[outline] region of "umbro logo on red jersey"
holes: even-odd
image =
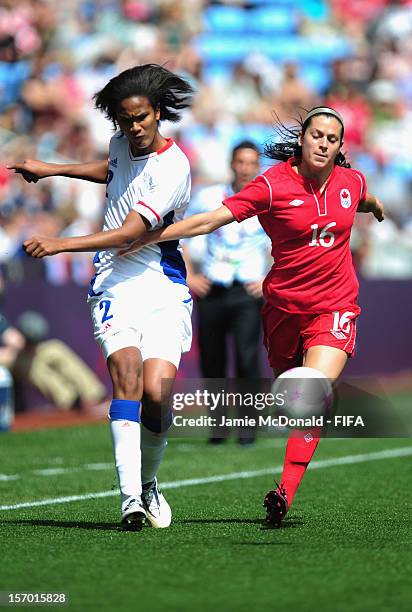
[[[345,340],[347,339],[347,335],[342,331],[338,330],[330,330],[330,333],[335,336],[338,340]]]
[[[296,199],[289,202],[289,205],[297,207],[304,203],[304,201],[299,199]]]

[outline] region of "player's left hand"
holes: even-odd
[[[382,222],[383,221],[385,217],[384,206],[382,202],[377,198],[376,199],[375,207],[373,213],[373,214],[375,218],[376,218],[378,222]]]
[[[149,242],[142,237],[134,241],[125,247],[123,247],[119,250],[117,254],[120,256],[128,255],[134,252],[136,252],[142,249]]]
[[[62,239],[57,238],[41,237],[37,236],[33,236],[25,241],[23,244],[23,248],[27,255],[36,258],[42,258],[42,257],[54,255],[60,252],[59,247]]]

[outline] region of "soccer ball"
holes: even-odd
[[[272,394],[282,394],[284,402],[280,409],[280,413],[291,419],[301,418],[306,419],[313,417],[326,417],[330,412],[334,400],[332,384],[327,376],[320,371],[316,369],[308,367],[297,367],[286,371],[279,376],[274,382],[272,386]]]

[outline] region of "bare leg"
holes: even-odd
[[[119,350],[109,356],[107,363],[113,386],[113,397],[116,399],[141,400],[143,389],[143,368],[141,355],[139,350],[135,347],[128,347]]]
[[[319,441],[320,431],[315,429],[304,432],[293,432],[289,437],[286,448],[281,484],[275,491],[271,491],[266,495],[264,504],[267,509],[267,515],[266,520],[269,525],[278,527],[289,508],[299,485],[311,460]],[[317,344],[306,351],[303,361],[304,366],[316,369],[323,373],[333,382],[340,376],[347,362],[347,354],[342,350],[332,347]],[[276,377],[282,372],[274,371]]]
[[[322,345],[318,345],[309,348],[304,355],[303,366],[308,367],[315,368],[323,373],[333,382],[337,380],[341,374],[347,362],[348,356],[346,352],[338,348]]]
[[[177,370],[173,364],[164,360],[151,358],[144,361],[143,370],[144,390],[142,416],[142,485],[152,482],[156,476],[167,445],[166,436],[172,420],[172,415],[168,404]]]

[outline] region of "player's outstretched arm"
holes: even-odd
[[[83,252],[109,249],[114,248],[126,247],[131,244],[143,234],[144,234],[150,225],[140,214],[135,211],[131,211],[120,228],[113,230],[97,232],[97,233],[85,236],[67,238],[63,237],[59,238],[54,238],[35,236],[28,239],[23,243],[23,247],[27,254],[35,258],[40,258],[64,252],[72,252],[79,251]]]
[[[62,176],[86,180],[97,183],[106,183],[108,171],[108,160],[95,161],[76,164],[59,164],[49,163],[38,160],[31,160],[29,159],[22,162],[7,165],[7,169],[14,170],[16,174],[21,174],[26,182],[36,182],[40,179],[55,176]]]
[[[379,222],[383,221],[385,216],[384,211],[384,206],[382,202],[375,196],[367,192],[365,199],[359,203],[357,210],[359,212],[372,213]]]
[[[235,218],[232,213],[226,206],[223,205],[214,211],[197,214],[158,230],[148,232],[133,242],[130,246],[119,251],[119,255],[125,255],[131,252],[137,251],[149,244],[181,239],[182,238],[187,238],[210,233],[223,226],[233,222]]]

